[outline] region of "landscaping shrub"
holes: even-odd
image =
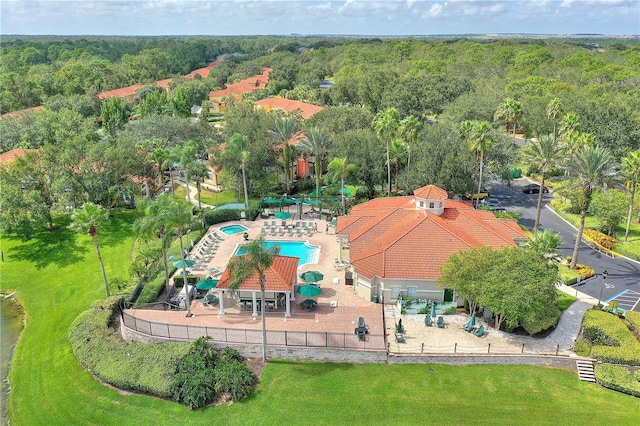
[[[627,311],[626,315],[626,319],[629,324],[631,327],[635,332],[640,334],[640,312],[631,311]]]
[[[68,336],[75,356],[85,367],[102,380],[118,388],[149,393],[162,397],[171,397],[170,387],[174,377],[175,367],[182,358],[188,353],[190,344],[184,343],[128,343],[123,341],[113,328],[109,327],[110,322],[117,309],[119,298],[113,297],[106,300],[95,303],[92,308],[80,314],[70,326]]]
[[[607,235],[594,229],[588,229],[590,228],[584,230],[584,236],[585,236],[596,243],[600,246],[605,248],[609,250],[613,249],[614,244],[618,242],[615,238]]]
[[[191,345],[190,351],[180,362],[176,370],[175,378],[171,386],[171,392],[173,399],[186,405],[191,409],[201,408],[213,400],[218,394],[227,393],[234,402],[249,396],[254,380],[252,372],[243,362],[242,358],[237,351],[227,348],[220,354],[208,345],[206,338],[201,337]]]
[[[534,316],[526,318],[520,319],[520,325],[524,328],[526,332],[532,335],[548,329],[555,326],[557,323],[561,313],[560,309],[556,306],[550,304],[541,309],[536,311]]]
[[[162,292],[166,285],[164,271],[152,280],[146,283],[142,291],[136,300],[134,306],[136,308],[142,305],[150,303],[157,301],[158,297]]]
[[[581,339],[577,339],[579,340],[576,340],[575,350],[576,354],[580,356],[587,357],[590,355],[591,349],[589,345],[583,340]]]
[[[206,212],[205,215],[205,223],[209,226],[220,223],[231,221],[236,221],[241,219],[240,214],[241,210],[235,209],[214,209]]]
[[[622,320],[616,316],[609,313],[594,309],[590,309],[585,312],[583,323],[583,337],[593,345],[590,355],[602,362],[633,365],[640,365],[640,344],[631,332],[625,325]]]
[[[636,378],[626,367],[610,365],[597,365],[595,369],[596,380],[603,386],[611,389],[638,397],[640,397],[640,383]],[[640,370],[635,373],[640,372]]]

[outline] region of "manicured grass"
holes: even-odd
[[[218,423],[243,425],[296,424],[456,424],[460,423],[489,424],[557,423],[561,417],[575,424],[600,422],[630,424],[640,417],[640,400],[579,381],[574,373],[562,370],[522,366],[363,365],[272,362],[264,370],[262,379],[254,395],[244,402],[191,412],[180,404],[140,395],[124,395],[98,382],[80,366],[72,353],[67,334],[70,323],[94,301],[105,297],[95,250],[88,236],[70,233],[59,220],[59,231],[39,233],[32,241],[24,242],[17,238],[3,236],[0,242],[7,262],[2,265],[1,289],[5,291],[19,291],[16,295],[27,311],[28,322],[14,356],[9,405],[11,423],[19,425],[62,425],[77,424],[126,425],[133,424],[190,425]],[[98,235],[109,277],[126,277],[133,239],[131,224],[136,212],[116,213],[109,229]]]
[[[202,202],[206,204],[213,205],[218,205],[228,203],[233,203],[237,202],[236,195],[234,192],[226,190],[216,194],[215,192],[203,189],[202,188],[200,197]]]
[[[578,299],[561,291],[557,291],[558,295],[557,302],[559,309],[564,310],[565,310]]]

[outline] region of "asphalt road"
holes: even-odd
[[[640,263],[631,260],[623,257],[614,259],[588,247],[584,242],[579,249],[578,262],[589,266],[595,270],[598,275],[575,286],[579,291],[598,299],[602,293],[601,301],[609,301],[616,300],[621,308],[640,312]],[[521,215],[520,223],[532,229],[535,219],[538,194],[526,194],[522,192],[522,187],[531,182],[525,178],[512,180],[512,186],[508,187],[496,181],[489,182],[492,187],[491,197],[500,199],[507,211],[518,211]],[[549,207],[543,207],[540,219],[540,228],[553,230],[561,235],[562,241],[559,249],[562,256],[571,256],[573,252],[577,230],[557,215]],[[553,194],[544,194],[543,204],[548,204]],[[607,278],[603,280],[602,272],[607,270]]]

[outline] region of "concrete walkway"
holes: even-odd
[[[544,339],[548,344],[557,345],[564,350],[572,350],[574,343],[580,332],[583,317],[586,310],[591,308],[593,305],[586,301],[578,300],[562,313],[555,330],[548,336]]]

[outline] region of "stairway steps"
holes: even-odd
[[[594,367],[593,361],[576,360],[576,364],[578,376],[581,381],[596,382]]]

